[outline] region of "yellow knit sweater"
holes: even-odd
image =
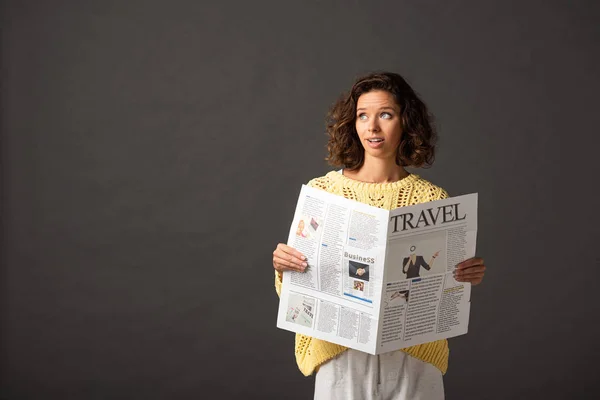
[[[399,207],[411,205],[447,198],[448,195],[446,191],[421,178],[417,175],[411,174],[397,182],[389,183],[365,183],[348,178],[336,171],[331,171],[325,176],[313,179],[309,182],[307,186],[315,187],[340,196],[384,209],[391,210]],[[296,361],[301,372],[306,376],[311,375],[322,364],[348,349],[346,347],[296,333],[295,349]],[[443,374],[447,372],[449,352],[447,340],[440,340],[410,347],[401,350],[414,357],[431,364],[438,368]],[[275,277],[275,287],[279,296],[281,289],[281,280],[276,270]]]

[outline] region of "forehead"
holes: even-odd
[[[395,100],[394,96],[389,92],[380,90],[376,90],[365,93],[360,96],[357,101],[357,108],[363,108],[368,109],[372,108],[376,109],[386,107],[390,107],[395,109],[399,109],[399,107]]]

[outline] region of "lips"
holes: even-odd
[[[373,138],[368,138],[366,139],[367,143],[367,146],[372,149],[378,149],[383,147],[384,140],[383,138],[371,137]]]

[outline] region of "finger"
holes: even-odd
[[[286,246],[288,251],[285,251],[283,247],[278,247],[273,253],[274,256],[294,262],[299,264],[306,263],[306,258],[299,252],[288,246]]]
[[[278,257],[274,257],[274,265],[277,270],[285,270],[304,271],[305,269],[304,265],[299,265],[292,262],[288,260]]]
[[[285,260],[278,258],[274,258],[273,264],[275,269],[280,272],[287,271],[287,270],[294,271],[300,271],[300,267],[297,266]]]
[[[483,279],[484,278],[476,278],[472,279],[461,281],[465,283],[470,283],[472,285],[476,285],[481,283]]]
[[[306,258],[303,254],[292,247],[282,243],[278,243],[277,249],[287,254],[292,255],[297,258],[301,260],[306,260]]]
[[[470,274],[466,276],[461,276],[455,277],[455,281],[456,280],[460,282],[465,282],[475,280],[479,280],[483,279],[484,275],[485,274]]]
[[[292,256],[287,256],[287,255],[283,257],[278,257],[278,260],[285,261],[287,265],[291,266],[296,269],[303,270],[308,266],[306,262],[299,260],[296,258]]]
[[[458,276],[454,279],[467,280],[475,278],[483,278],[485,274],[481,273],[472,273],[474,274],[469,274]]]
[[[292,247],[282,243],[278,243],[277,249],[287,254],[292,255],[297,258],[302,260],[306,260],[306,257],[300,252]]]
[[[457,269],[464,269],[473,266],[480,265],[484,265],[484,260],[478,257],[474,257],[463,261],[456,266]]]
[[[483,275],[485,272],[485,267],[471,267],[473,268],[465,269],[461,269],[454,271],[454,275],[459,276],[464,276],[472,274],[479,274]]]
[[[460,275],[472,273],[477,273],[484,272],[486,269],[486,267],[482,265],[483,266],[477,266],[469,267],[464,269],[456,270],[455,273],[456,275]]]
[[[288,253],[286,253],[282,251],[277,250],[274,254],[274,257],[290,262],[300,267],[307,267],[307,262],[300,259]]]

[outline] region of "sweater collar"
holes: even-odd
[[[369,183],[356,180],[349,178],[337,171],[331,171],[326,176],[336,183],[338,183],[344,187],[360,190],[392,191],[410,187],[415,181],[419,179],[419,176],[411,173],[405,177],[395,182],[385,183]]]

